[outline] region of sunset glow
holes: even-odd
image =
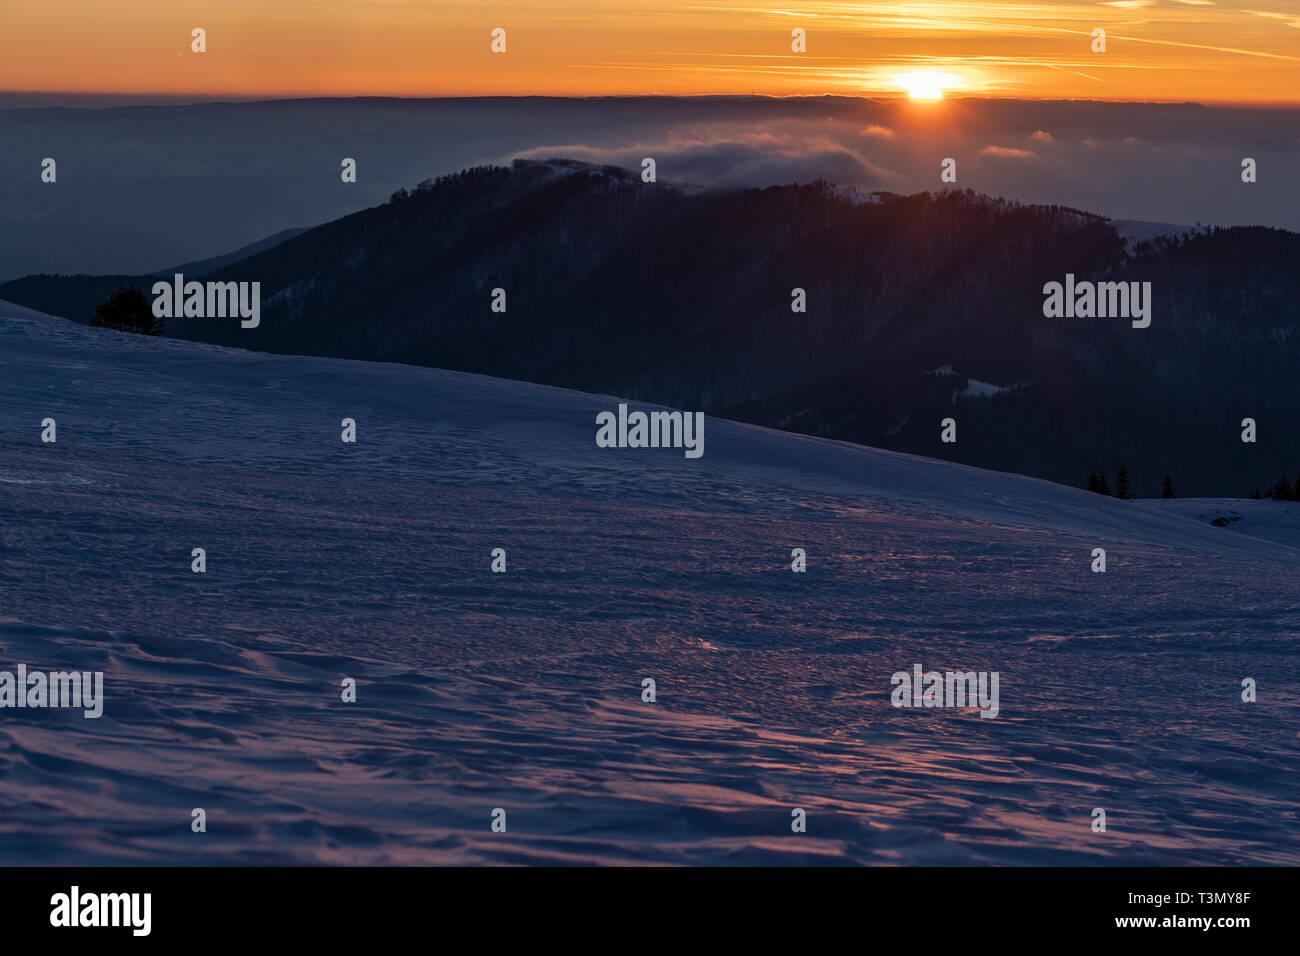
[[[0,90],[170,93],[239,96],[366,95],[414,96],[704,94],[909,96],[969,95],[1007,97],[1264,103],[1300,101],[1300,0],[1270,0],[1263,9],[1239,8],[1223,0],[1033,0],[1015,5],[974,0],[872,3],[806,0],[768,7],[748,0],[532,0],[523,4],[473,0],[219,0],[121,0],[5,0],[0,5]],[[962,82],[897,84],[895,77],[951,74]],[[192,53],[189,34],[198,26],[208,31],[208,52]],[[489,34],[495,27],[508,31],[508,52],[492,53]],[[1093,50],[1093,30],[1106,30],[1106,52]],[[794,30],[806,31],[806,49],[792,48]]]
[[[944,90],[961,85],[961,79],[951,74],[928,71],[913,71],[894,76],[894,83],[907,91],[912,100],[937,100],[943,97]]]

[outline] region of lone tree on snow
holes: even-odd
[[[163,335],[163,320],[155,318],[148,300],[138,288],[132,286],[117,290],[96,307],[96,314],[90,325],[150,335]]]

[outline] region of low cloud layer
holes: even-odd
[[[1300,111],[1212,108],[1191,104],[1132,104],[955,99],[923,104],[900,99],[703,97],[655,98],[293,101],[122,109],[0,110],[0,124],[10,135],[0,152],[0,281],[35,272],[137,273],[224,253],[287,228],[309,226],[382,202],[396,189],[477,164],[532,158],[565,157],[638,169],[644,156],[654,156],[660,181],[725,188],[823,180],[864,189],[907,193],[944,188],[939,175],[944,158],[956,160],[957,187],[1024,201],[1072,206],[1116,218],[1183,224],[1268,225],[1300,230],[1300,179],[1293,174],[1300,135]],[[32,154],[59,159],[58,184],[42,184]],[[358,182],[343,185],[337,172],[343,156],[358,160]],[[1258,182],[1241,182],[1242,160],[1256,160]]]
[[[1077,207],[1119,219],[1137,219],[1181,224],[1266,225],[1300,229],[1300,189],[1289,171],[1300,136],[1300,112],[1210,109],[1194,104],[1129,104],[955,100],[937,104],[914,104],[903,101],[828,101],[820,112],[808,101],[770,101],[771,117],[737,124],[722,118],[681,124],[658,137],[640,136],[625,144],[549,143],[507,154],[503,159],[564,156],[638,170],[643,157],[655,157],[660,181],[718,186],[762,186],[821,179],[848,186],[904,192],[941,189],[940,166],[947,157],[957,161],[957,186],[1019,200]],[[1255,183],[1242,182],[1242,162],[1254,158],[1259,172]]]
[[[763,186],[820,179],[878,189],[894,189],[906,182],[906,176],[877,164],[855,146],[827,136],[802,137],[767,132],[738,135],[710,140],[669,137],[657,142],[636,143],[626,147],[602,148],[580,145],[545,146],[513,153],[508,158],[542,159],[560,157],[639,169],[644,158],[653,156],[665,179],[679,184],[724,187]]]

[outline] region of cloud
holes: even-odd
[[[511,154],[508,158],[543,159],[562,157],[638,170],[644,157],[654,157],[660,182],[727,187],[761,186],[822,180],[839,184],[881,189],[904,182],[905,177],[872,161],[860,152],[827,136],[809,137],[755,133],[715,139],[683,139],[670,136],[667,140],[616,148],[599,147],[577,144],[538,147]]]
[[[1015,148],[989,145],[979,151],[980,155],[1021,160],[1039,159],[1037,152]]]
[[[514,148],[528,158],[568,157],[640,172],[642,158],[655,157],[660,183],[730,187],[767,186],[823,180],[843,186],[908,194],[940,188],[939,157],[957,157],[960,186],[1024,201],[1061,204],[1119,218],[1178,223],[1195,221],[1281,225],[1291,229],[1300,225],[1300,186],[1278,176],[1255,190],[1188,190],[1187,182],[1238,181],[1241,142],[1250,142],[1258,160],[1282,168],[1293,161],[1295,110],[1243,110],[1187,104],[1119,104],[965,99],[950,105],[948,120],[938,126],[932,112],[907,101],[807,100],[740,101],[723,109],[711,102],[682,102],[678,111],[646,118],[644,105],[600,104],[615,121],[547,125],[547,134],[477,155],[488,162]]]
[[[1300,18],[1295,18],[1295,14],[1252,10],[1247,9],[1242,12],[1259,17],[1282,21],[1286,21],[1287,26],[1300,29]]]

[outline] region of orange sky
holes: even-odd
[[[929,2],[839,2],[832,0],[550,0],[84,0],[0,0],[0,90],[228,95],[581,95],[666,93],[873,94],[901,92],[896,76],[926,70],[948,74],[953,93],[1024,97],[1265,103],[1300,103],[1300,0],[1033,0]],[[791,53],[789,32],[797,26],[807,30],[808,53]],[[492,27],[507,29],[507,53],[494,55],[489,48]],[[1090,33],[1098,26],[1107,31],[1107,53],[1092,53]],[[208,52],[191,52],[190,30],[207,30]]]

